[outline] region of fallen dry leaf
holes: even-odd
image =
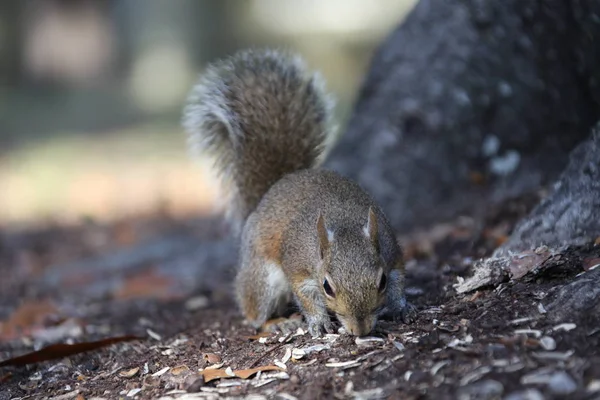
[[[482,296],[483,296],[482,292],[478,291],[477,291],[466,301],[471,302],[472,302],[478,299]]]
[[[140,368],[138,367],[133,368],[128,370],[123,370],[119,372],[119,376],[126,378],[130,378],[136,375]]]
[[[7,366],[22,366],[30,364],[62,358],[77,354],[94,350],[114,344],[127,341],[140,340],[143,338],[135,336],[120,336],[96,341],[71,344],[54,344],[24,355],[16,357],[0,362],[0,367]]]
[[[600,265],[600,258],[587,258],[583,260],[583,267],[585,271],[595,268],[599,265]]]
[[[355,360],[351,360],[347,361],[341,362],[336,362],[326,363],[325,365],[326,367],[335,368],[343,368],[356,367],[360,365],[360,363]]]
[[[57,310],[53,303],[49,301],[30,301],[22,304],[12,313],[8,320],[0,323],[0,339],[6,341],[15,339],[24,335],[28,335],[33,331],[44,327],[44,323],[52,316],[56,316]]]
[[[221,362],[221,357],[218,355],[214,353],[207,353],[203,354],[203,356],[204,359],[211,364],[216,364]]]
[[[216,379],[225,378],[237,377],[243,379],[247,379],[260,371],[283,371],[283,369],[277,366],[273,365],[269,365],[265,366],[257,367],[251,369],[237,370],[233,371],[229,368],[225,370],[221,369],[205,370],[201,372],[205,382],[209,382]]]
[[[133,224],[129,221],[123,221],[116,224],[113,230],[113,238],[117,244],[123,247],[131,246],[137,243],[138,239],[137,237],[137,233]]]
[[[261,338],[266,338],[271,336],[274,335],[268,332],[261,332],[255,335],[249,336],[247,336],[248,341],[249,340],[258,340]]]
[[[473,184],[478,186],[482,185],[486,182],[486,178],[484,174],[482,172],[476,171],[471,171],[469,174],[469,181]]]
[[[521,278],[531,271],[537,268],[550,258],[551,255],[549,251],[542,251],[539,253],[532,251],[526,251],[512,256],[508,268],[513,279],[517,280]]]
[[[142,271],[128,278],[118,290],[114,293],[115,298],[122,300],[126,300],[138,298],[153,298],[163,300],[175,299],[181,297],[181,293],[177,288],[176,281],[171,277],[166,276],[159,273],[153,269]]]
[[[8,373],[1,376],[0,377],[0,384],[9,381],[13,374],[11,373],[13,372],[8,372]]]
[[[187,371],[189,371],[189,368],[185,365],[181,365],[179,366],[178,366],[171,368],[170,372],[172,373],[170,374],[177,376]]]

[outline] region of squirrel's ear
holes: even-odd
[[[377,251],[379,251],[378,227],[377,217],[372,207],[369,207],[368,215],[368,219],[366,224],[364,228],[364,232],[366,236],[370,239]]]
[[[317,223],[317,231],[319,243],[319,254],[322,260],[325,256],[325,252],[329,249],[330,243],[333,238],[333,233],[326,228],[324,218],[321,212],[319,212]]]

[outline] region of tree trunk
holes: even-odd
[[[387,40],[376,53],[361,91],[346,133],[332,155],[330,166],[358,181],[378,200],[398,230],[405,231],[451,218],[462,212],[478,218],[489,204],[532,191],[555,180],[567,164],[569,152],[588,135],[589,129],[600,117],[600,22],[600,2],[591,0],[555,0],[486,2],[478,0],[421,0],[405,21]]]
[[[496,256],[500,256],[510,251],[521,251],[531,249],[541,245],[557,248],[567,245],[583,245],[600,237],[600,124],[598,124],[592,133],[591,138],[580,145],[572,152],[570,163],[554,186],[550,194],[523,220],[517,226],[508,241],[496,251]]]

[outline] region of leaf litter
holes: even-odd
[[[257,334],[242,323],[227,290],[214,286],[179,300],[160,295],[152,299],[152,290],[137,288],[138,301],[128,296],[119,299],[78,298],[74,303],[93,311],[59,316],[52,310],[18,330],[10,329],[13,342],[0,344],[0,354],[9,356],[21,353],[23,348],[39,349],[39,342],[62,336],[34,337],[33,332],[64,326],[63,339],[82,341],[133,327],[141,338],[145,333],[153,339],[121,347],[102,347],[90,352],[61,356],[61,363],[32,365],[28,370],[11,367],[0,379],[14,397],[23,397],[25,393],[18,384],[33,382],[29,393],[46,393],[50,396],[73,396],[113,398],[130,394],[139,398],[195,398],[242,397],[250,394],[269,398],[281,393],[283,398],[379,398],[383,397],[418,398],[424,391],[436,398],[458,398],[458,385],[462,382],[469,390],[502,389],[504,397],[523,389],[514,375],[533,374],[541,368],[549,368],[539,393],[549,394],[567,391],[572,399],[588,390],[599,388],[600,377],[593,365],[600,361],[592,350],[598,343],[595,327],[584,321],[550,322],[546,317],[553,312],[540,303],[539,293],[551,293],[556,282],[535,283],[526,279],[503,284],[499,290],[479,289],[478,294],[457,295],[452,286],[458,276],[465,276],[465,260],[478,258],[454,246],[452,251],[463,252],[460,259],[439,252],[438,243],[462,245],[466,232],[462,229],[429,242],[429,254],[408,266],[407,293],[417,294],[409,298],[421,310],[416,322],[409,326],[382,321],[383,337],[355,339],[339,333],[312,340],[302,326],[284,334],[268,332]],[[177,278],[176,265],[192,265],[191,258],[171,265],[173,279]],[[162,286],[162,280],[137,280],[139,285]],[[598,255],[584,256],[587,268],[595,266]],[[15,291],[2,299],[14,309],[18,308],[10,299],[19,297]],[[76,334],[77,318],[85,314],[86,325]],[[546,267],[532,267],[539,278],[551,263]],[[157,272],[160,265],[152,261],[147,267]],[[28,377],[38,371],[41,379],[30,381]],[[51,300],[60,306],[60,295]],[[444,260],[439,264],[428,256]]]

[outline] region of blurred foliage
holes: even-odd
[[[203,167],[190,162],[185,149],[185,138],[179,125],[180,111],[188,91],[206,63],[245,47],[275,46],[291,49],[303,55],[311,67],[321,71],[338,100],[338,116],[343,125],[372,52],[385,35],[399,23],[416,1],[306,0],[289,1],[265,0],[236,1],[231,0],[5,0],[0,6],[0,225],[11,225],[73,222],[84,216],[100,219],[112,219],[166,208],[179,216],[218,208],[218,200]]]

